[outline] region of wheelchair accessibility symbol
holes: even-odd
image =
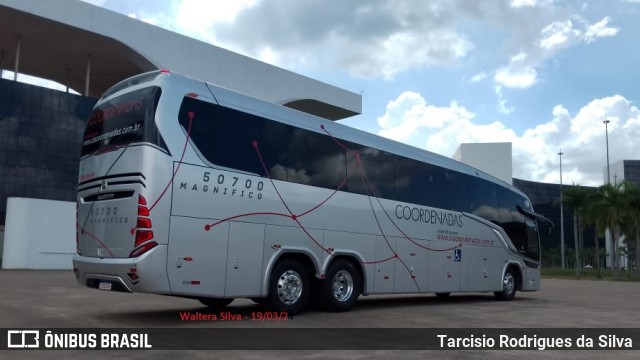
[[[461,262],[461,249],[454,249],[454,262]]]

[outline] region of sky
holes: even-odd
[[[339,121],[345,124],[450,157],[461,143],[484,142],[511,142],[513,147],[513,176],[521,179],[554,183],[560,182],[560,151],[562,155],[563,183],[597,186],[603,184],[607,150],[605,134],[608,130],[610,162],[640,158],[640,111],[637,106],[640,96],[640,20],[640,0],[603,0],[583,1],[561,0],[378,0],[356,1],[333,0],[83,0],[96,5],[363,95],[362,115]]]

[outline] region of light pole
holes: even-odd
[[[606,147],[607,167],[607,182],[609,185],[610,181],[610,172],[609,155],[608,136],[608,123],[610,123],[610,120],[605,119],[603,122],[605,125],[606,143]]]
[[[564,224],[563,201],[563,192],[562,169],[562,158],[563,152],[561,151],[558,153],[560,161],[560,219],[560,225],[561,231],[560,235],[561,239],[561,265],[562,269],[565,269],[565,252],[564,229]]]

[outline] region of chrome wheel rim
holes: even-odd
[[[506,273],[503,280],[503,289],[506,294],[511,294],[514,290],[515,285],[515,281],[513,275],[510,273]]]
[[[277,293],[279,298],[283,303],[287,305],[291,305],[297,302],[300,298],[302,294],[302,290],[303,284],[301,276],[297,272],[292,270],[288,270],[281,275],[278,280],[277,285]]]
[[[332,289],[333,295],[335,299],[341,302],[348,300],[351,296],[353,292],[354,288],[354,284],[353,279],[351,275],[348,271],[344,270],[339,270],[335,275],[332,280]]]

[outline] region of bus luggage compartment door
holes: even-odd
[[[211,219],[202,219],[177,216],[171,216],[171,223],[167,262],[167,270],[172,293],[178,295],[220,297],[224,296],[229,226],[228,222],[221,223],[205,232],[205,225],[213,223]]]
[[[226,285],[225,296],[230,297],[241,297],[260,296],[262,279],[264,276],[262,266],[263,262],[264,240],[265,225],[239,222],[230,222],[228,255],[226,275]]]
[[[461,290],[462,267],[461,265],[465,255],[460,247],[452,248],[452,242],[436,241],[432,241],[428,246],[433,249],[442,249],[445,251],[436,251],[438,250],[429,251],[428,258],[428,292],[455,292]]]

